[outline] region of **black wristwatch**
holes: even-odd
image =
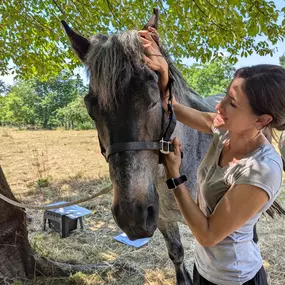
[[[169,189],[174,189],[179,185],[185,182],[186,180],[187,182],[187,179],[185,175],[183,175],[177,178],[170,178],[166,180],[166,183]]]

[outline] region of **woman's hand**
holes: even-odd
[[[150,68],[155,71],[158,71],[160,75],[158,85],[161,91],[165,93],[167,92],[168,86],[169,77],[168,70],[168,64],[167,62],[161,53],[160,49],[157,43],[158,43],[159,37],[157,32],[155,28],[149,27],[148,26],[148,30],[143,30],[138,32],[141,37],[143,46],[145,50],[145,52],[147,56],[144,57],[145,62],[149,68]]]
[[[180,171],[179,171],[181,163],[181,144],[178,138],[174,138],[172,142],[172,143],[174,147],[174,152],[170,152],[169,154],[165,154],[163,157],[163,163],[165,171],[167,178],[176,178],[180,176]]]

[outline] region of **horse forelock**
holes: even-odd
[[[91,37],[91,47],[87,57],[86,63],[90,74],[90,83],[91,87],[98,98],[98,103],[105,108],[113,108],[117,103],[118,96],[122,96],[126,87],[127,87],[134,73],[140,74],[145,66],[143,63],[143,50],[137,31],[126,31],[109,37],[98,35]]]

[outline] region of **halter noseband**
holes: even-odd
[[[169,88],[169,97],[167,107],[168,111],[168,115],[169,121],[165,131],[164,132],[160,141],[133,141],[113,143],[105,149],[102,144],[99,135],[98,137],[102,155],[104,156],[107,162],[108,162],[111,155],[115,153],[133,150],[159,150],[163,154],[167,154],[174,151],[173,145],[170,139],[176,125],[176,117],[173,109],[172,100],[173,97],[171,88],[173,79],[170,79],[168,86]],[[160,155],[159,163],[161,163],[161,157]],[[163,116],[164,121],[165,116]]]

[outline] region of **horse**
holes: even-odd
[[[162,234],[166,243],[169,256],[175,267],[177,285],[192,285],[192,281],[184,263],[184,252],[179,233],[178,222],[185,223],[176,203],[172,192],[166,187],[164,170],[160,162],[160,152],[166,153],[170,145],[162,139],[173,119],[163,109],[163,99],[158,87],[158,74],[147,67],[143,60],[144,52],[137,31],[128,31],[109,36],[98,34],[87,39],[72,30],[63,20],[62,23],[73,48],[79,58],[88,68],[90,76],[89,91],[85,98],[85,103],[89,114],[96,124],[101,151],[109,165],[110,178],[113,185],[113,192],[112,213],[115,221],[131,240],[152,236],[157,227]],[[192,197],[196,199],[197,169],[212,140],[212,135],[199,132],[178,122],[169,137],[179,137],[183,147],[183,156],[181,168],[181,173],[186,175],[188,179],[186,185]],[[219,95],[203,98],[189,87],[165,50],[161,46],[161,52],[168,62],[170,75],[172,79],[171,88],[176,100],[182,104],[206,112],[214,112],[216,104],[221,100],[224,95]],[[158,11],[154,10],[153,15],[144,28],[151,26],[158,29]]]

